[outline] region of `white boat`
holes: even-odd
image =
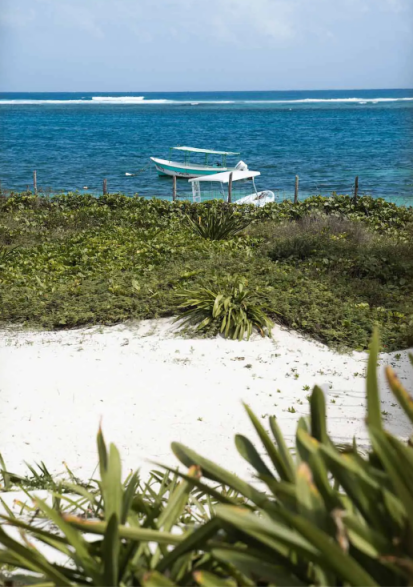
[[[275,196],[273,192],[268,190],[261,191],[257,191],[254,178],[260,175],[260,172],[248,170],[237,170],[222,172],[212,175],[190,179],[189,182],[192,187],[192,195],[194,203],[208,200],[217,199],[238,204],[251,204],[260,207],[275,201]],[[212,183],[212,188],[208,185]]]
[[[169,160],[153,157],[150,158],[155,164],[156,169],[160,175],[174,176],[185,178],[193,178],[201,176],[215,174],[219,171],[232,171],[238,169],[247,169],[247,165],[241,161],[234,167],[227,167],[227,157],[238,155],[241,153],[233,152],[219,151],[195,148],[182,146],[183,147],[174,147],[170,149]],[[172,160],[172,151],[179,151],[184,152],[184,162]],[[204,164],[190,162],[190,159],[193,154],[200,154],[204,156]],[[218,162],[210,164],[210,157],[215,155],[219,156],[222,159]]]

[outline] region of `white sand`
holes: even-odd
[[[327,394],[329,432],[336,441],[348,441],[354,434],[361,445],[366,445],[365,414],[365,353],[337,354],[320,344],[278,327],[273,331],[273,340],[256,337],[249,342],[228,341],[219,337],[212,340],[189,340],[178,336],[171,320],[159,320],[109,327],[57,332],[2,332],[0,343],[0,449],[9,470],[19,473],[26,472],[24,461],[34,464],[42,459],[51,471],[61,473],[63,460],[83,479],[91,475],[97,462],[95,439],[100,419],[107,439],[116,443],[121,452],[125,469],[142,467],[148,469],[145,459],[153,459],[171,465],[178,464],[170,450],[171,440],[179,441],[241,475],[248,470],[234,446],[234,434],[240,432],[255,440],[255,434],[240,402],[246,401],[259,416],[275,414],[288,440],[293,441],[297,418],[308,414],[307,386],[321,385]],[[389,429],[403,437],[409,435],[410,427],[381,376],[382,406]],[[406,351],[401,351],[401,359],[395,359],[396,353],[382,355],[381,364],[393,363],[401,379],[409,387],[410,368]]]

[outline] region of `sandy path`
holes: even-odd
[[[116,443],[121,452],[125,468],[138,468],[147,457],[170,464],[176,463],[169,447],[172,440],[180,441],[234,471],[244,473],[247,469],[233,444],[234,433],[240,432],[255,438],[241,404],[243,399],[260,415],[275,414],[288,439],[292,441],[297,418],[308,413],[307,386],[322,385],[327,395],[329,431],[337,441],[348,441],[354,434],[361,445],[366,443],[364,396],[366,353],[340,355],[322,345],[277,327],[271,340],[258,337],[249,342],[230,341],[219,338],[211,340],[189,340],[178,337],[171,320],[157,320],[119,326],[50,333],[2,332],[0,343],[0,449],[10,471],[25,472],[24,461],[32,463],[43,460],[52,471],[61,472],[63,459],[84,479],[93,472],[96,462],[95,436],[101,417],[106,438]],[[382,379],[382,403],[389,429],[405,437],[411,429]],[[400,378],[409,386],[410,369],[406,352],[401,352],[401,359],[395,359],[396,352],[382,356],[382,364],[395,363]]]

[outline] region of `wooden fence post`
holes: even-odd
[[[357,175],[355,179],[354,192],[354,202],[356,205],[357,201],[358,193],[359,182],[359,178]]]
[[[33,180],[34,192],[37,196],[37,174],[36,170],[34,171],[33,172]]]
[[[232,188],[233,172],[231,172],[229,176],[228,189],[228,203],[231,203],[232,201]]]
[[[103,181],[103,195],[106,195],[107,193],[107,181],[106,177]]]
[[[297,174],[295,177],[295,188],[294,199],[294,203],[298,203],[299,184],[299,177]]]
[[[177,193],[177,179],[175,175],[173,177],[173,201],[176,201]]]

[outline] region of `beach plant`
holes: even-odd
[[[227,206],[209,206],[199,214],[196,220],[192,219],[188,214],[186,217],[186,222],[194,233],[205,239],[212,240],[223,240],[233,238],[247,228],[253,220],[252,216],[241,215],[235,207]]]
[[[367,411],[366,423],[370,437],[370,447],[360,451],[354,439],[336,446],[328,434],[325,399],[321,388],[314,387],[310,399],[310,416],[298,420],[295,451],[287,446],[275,417],[269,416],[268,429],[248,406],[244,406],[260,441],[260,448],[241,433],[234,438],[237,450],[255,472],[255,482],[244,480],[179,443],[172,443],[173,452],[188,471],[179,473],[168,467],[152,472],[148,482],[143,484],[135,472],[122,481],[120,456],[113,444],[107,449],[101,430],[98,439],[100,480],[87,487],[68,484],[72,495],[61,494],[51,507],[46,500],[35,499],[30,521],[11,512],[2,516],[0,563],[19,572],[19,581],[52,585],[224,585],[228,586],[277,585],[332,585],[336,586],[411,585],[413,581],[413,450],[411,440],[403,441],[390,434],[383,425],[377,374],[379,340],[376,332],[372,340],[368,362],[366,389]],[[413,401],[391,368],[387,366],[386,375],[389,386],[408,419],[413,423]],[[20,531],[20,540],[10,536],[10,527]]]
[[[7,327],[14,324],[53,329],[117,323],[124,320],[175,317],[177,313],[177,292],[183,287],[194,290],[212,283],[218,290],[227,276],[241,275],[247,279],[250,291],[265,291],[266,313],[281,323],[332,347],[367,350],[373,324],[379,324],[384,348],[389,351],[409,347],[413,334],[413,208],[400,207],[382,200],[362,196],[355,204],[351,196],[312,197],[295,204],[288,201],[266,205],[262,208],[215,202],[197,204],[183,201],[172,202],[111,194],[99,198],[74,193],[40,198],[29,192],[8,195],[1,200],[0,245],[6,253],[18,245],[18,249],[0,261],[0,323]],[[236,218],[253,221],[243,233],[216,242],[193,234],[186,220],[188,215],[196,225],[209,211],[224,215],[232,209]],[[216,329],[206,329],[203,335],[216,334]]]
[[[367,424],[371,445],[367,455],[358,449],[355,439],[345,445],[335,446],[327,431],[325,398],[320,388],[315,387],[310,398],[310,418],[299,420],[296,435],[296,455],[294,460],[286,445],[275,417],[270,417],[268,423],[269,433],[249,407],[245,407],[262,445],[259,449],[244,435],[236,435],[235,444],[240,454],[256,472],[262,488],[247,483],[177,442],[172,445],[174,453],[184,465],[201,467],[204,476],[231,487],[249,500],[243,507],[221,504],[214,509],[216,516],[227,533],[225,548],[215,548],[212,552],[221,561],[234,566],[256,584],[311,585],[411,585],[413,581],[413,459],[412,438],[406,442],[395,437],[384,428],[377,378],[378,336],[376,332],[372,339],[367,371]],[[386,367],[387,382],[407,417],[413,424],[413,401],[391,368]]]
[[[245,280],[240,279],[228,283],[226,289],[218,290],[207,287],[201,287],[195,290],[185,290],[177,294],[182,301],[179,307],[183,312],[179,319],[183,325],[188,324],[196,325],[196,329],[201,331],[209,328],[214,325],[219,326],[219,331],[227,338],[242,340],[246,336],[248,340],[255,328],[262,336],[270,336],[273,323],[267,315],[263,306],[256,302],[261,292],[249,289]]]
[[[200,477],[199,468],[193,467],[181,480],[176,472],[152,471],[147,482],[141,483],[138,472],[130,473],[123,482],[120,456],[114,444],[107,448],[101,429],[97,438],[100,480],[91,480],[86,486],[68,482],[64,486],[65,492],[59,493],[56,488],[50,495],[54,500],[41,499],[17,476],[8,473],[14,484],[24,488],[30,504],[20,503],[20,515],[15,515],[2,499],[7,515],[1,515],[0,540],[0,577],[12,569],[19,572],[17,579],[26,583],[42,583],[46,580],[51,585],[94,585],[98,586],[133,585],[175,584],[175,580],[184,585],[192,583],[192,573],[205,567],[212,569],[211,556],[207,560],[198,554],[198,547],[216,533],[217,525],[211,518],[215,500],[213,487],[206,496],[200,481],[200,490],[195,487]],[[24,540],[18,541],[7,532],[7,527],[17,529]],[[240,503],[229,489],[225,498],[228,503]],[[160,575],[163,570],[169,577]],[[49,548],[45,556],[45,545]]]

